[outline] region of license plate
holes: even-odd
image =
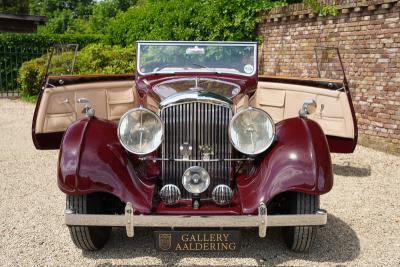
[[[233,231],[217,230],[215,231],[156,231],[154,232],[156,248],[163,251],[176,251],[174,252],[183,251],[235,251],[239,248],[240,242],[240,231]]]

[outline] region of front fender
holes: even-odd
[[[70,195],[81,195],[96,192],[107,192],[116,196],[123,202],[131,202],[136,210],[141,213],[149,213],[152,206],[152,200],[155,186],[153,181],[140,178],[129,159],[127,154],[119,142],[117,135],[117,130],[115,125],[108,121],[99,120],[95,118],[85,118],[74,123],[68,128],[64,135],[60,150],[58,169],[58,185],[61,191]]]
[[[296,191],[311,194],[322,194],[328,192],[332,188],[333,180],[332,166],[329,149],[325,135],[319,125],[315,122],[307,119],[297,118],[293,118],[282,121],[276,125],[276,132],[277,140],[267,152],[254,173],[248,177],[242,176],[238,178],[237,185],[241,200],[243,213],[248,214],[255,213],[260,202],[268,203],[272,198],[280,193],[288,191]]]

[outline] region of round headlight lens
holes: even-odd
[[[232,145],[240,152],[249,155],[255,155],[264,152],[273,142],[275,134],[275,125],[268,113],[260,109],[254,108],[247,108],[235,114],[230,123],[229,130],[229,134]]]
[[[207,171],[203,168],[199,166],[192,166],[185,171],[182,178],[182,183],[185,189],[189,192],[193,194],[199,194],[205,191],[209,187],[210,183],[210,177]]]
[[[153,112],[145,108],[140,107],[127,111],[121,118],[118,128],[118,137],[123,147],[131,153],[142,155],[151,153],[158,148],[162,141],[163,135],[163,124],[160,118]]]

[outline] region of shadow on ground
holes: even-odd
[[[113,235],[109,243],[101,250],[97,252],[83,252],[84,257],[95,259],[123,259],[141,257],[153,257],[159,260],[162,264],[169,265],[179,264],[183,258],[196,258],[199,264],[208,265],[207,258],[220,258],[225,259],[228,265],[231,258],[245,258],[260,265],[271,265],[284,264],[289,261],[299,259],[317,262],[329,262],[337,264],[345,263],[354,259],[360,254],[360,243],[356,233],[352,229],[351,227],[339,218],[332,215],[328,215],[328,222],[326,226],[320,229],[316,239],[314,245],[309,253],[295,253],[288,250],[285,245],[281,237],[281,230],[278,228],[269,228],[267,234],[267,239],[259,239],[257,229],[246,229],[242,231],[242,242],[241,249],[235,252],[196,252],[168,253],[155,250],[152,230],[146,228],[140,229],[136,229],[134,238],[127,238],[124,230],[121,228],[113,230]],[[112,266],[110,262],[98,266]]]
[[[343,164],[345,165],[333,164],[333,171],[335,175],[346,176],[365,177],[370,176],[371,174],[371,167],[369,166],[354,166],[354,164],[347,163]]]

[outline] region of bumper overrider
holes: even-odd
[[[321,209],[317,210],[315,214],[277,215],[267,215],[267,209],[265,203],[260,203],[258,210],[258,215],[220,215],[216,216],[212,215],[208,216],[170,215],[134,215],[134,210],[132,205],[129,201],[125,207],[125,215],[75,214],[73,210],[67,209],[65,212],[65,224],[69,226],[103,226],[126,227],[128,237],[134,237],[134,227],[169,227],[177,228],[181,227],[190,228],[207,228],[218,227],[235,228],[258,227],[259,231],[259,237],[265,237],[267,227],[301,226],[320,225],[325,225],[327,222],[327,214],[325,210]]]

